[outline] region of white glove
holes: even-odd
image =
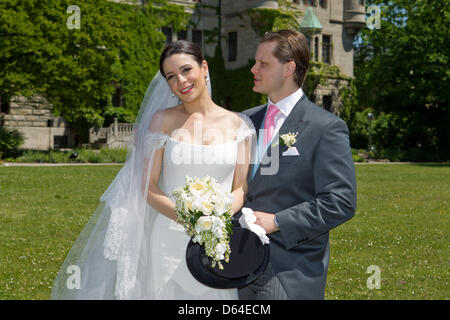
[[[239,224],[240,222],[241,227],[248,229],[256,234],[260,239],[263,245],[265,244],[269,244],[270,241],[266,234],[265,229],[260,226],[256,224],[255,225],[256,217],[253,213],[253,210],[245,207],[241,209],[242,215],[239,219]]]

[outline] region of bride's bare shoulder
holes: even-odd
[[[231,111],[224,109],[223,108],[223,113],[222,115],[224,120],[225,118],[228,123],[228,128],[240,129],[243,120],[238,112]]]
[[[176,106],[165,109],[157,111],[152,118],[151,124],[149,129],[152,131],[156,131],[168,134],[173,131],[173,125],[179,120],[182,115],[182,108],[181,104]]]

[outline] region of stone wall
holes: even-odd
[[[24,134],[25,141],[21,148],[25,149],[42,150],[46,150],[61,147],[60,143],[67,144],[63,147],[68,147],[73,146],[74,140],[68,125],[62,117],[54,117],[51,113],[51,105],[41,96],[35,95],[29,98],[18,96],[13,97],[10,102],[9,113],[3,115],[3,126],[11,128],[15,128]],[[49,127],[49,120],[53,120],[53,126]]]
[[[236,69],[247,65],[250,59],[253,59],[260,39],[252,27],[250,18],[246,11],[252,8],[274,8],[278,7],[277,1],[259,0],[238,1],[222,0],[222,23],[221,33],[223,37],[221,42],[224,61],[227,69]],[[318,51],[312,59],[322,61],[322,53],[323,35],[329,36],[331,41],[330,53],[331,59],[331,65],[337,66],[346,76],[354,77],[353,52],[353,35],[348,33],[346,28],[348,11],[358,14],[359,18],[365,11],[365,7],[359,4],[359,0],[328,0],[323,8],[317,0],[313,10],[322,25],[321,32],[311,37],[311,50],[314,54],[314,40],[317,36],[318,44]],[[316,104],[324,106],[323,99],[331,99],[332,103],[329,110],[339,115],[339,88],[331,79],[328,85],[318,87],[314,94]],[[235,61],[228,61],[228,36],[230,32],[237,32],[237,55]],[[201,12],[202,23],[199,29],[210,30],[217,25],[217,16],[210,13]],[[301,11],[305,13],[308,7],[305,1],[295,1]],[[210,54],[215,50],[215,42],[204,46],[204,51]],[[217,5],[217,1],[208,0],[209,5]],[[360,28],[365,21],[359,21]],[[252,77],[249,69],[248,77]]]

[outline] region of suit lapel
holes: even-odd
[[[257,135],[255,150],[254,152],[257,153],[258,151],[259,131],[262,125],[263,120],[267,109],[267,104],[257,112],[250,116],[250,118],[255,128]],[[249,168],[250,176],[254,170],[254,166],[258,164],[254,163],[250,164]]]
[[[259,129],[261,128],[265,113],[266,113],[267,108],[267,104],[257,112],[250,116],[250,117],[257,132],[258,137],[259,135]]]
[[[302,105],[308,100],[304,94],[303,95],[294,107],[284,122],[279,131],[279,135],[281,135],[290,132],[298,132],[297,140],[301,135],[310,121],[302,121],[305,113],[305,109]],[[260,111],[254,114],[256,120],[260,120],[257,122],[254,121],[255,128],[261,128],[262,121],[267,107],[267,104],[266,107],[261,109]],[[254,179],[249,180],[249,189],[251,184],[253,188],[261,179],[262,175],[260,173],[261,169],[262,168],[258,167]],[[285,151],[286,147],[279,146],[279,159],[281,158],[281,154]],[[268,157],[267,150],[263,155],[263,159]],[[251,172],[253,172],[254,165],[258,165],[258,163],[251,166]],[[257,127],[256,126],[256,125],[260,125]]]

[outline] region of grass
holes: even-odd
[[[86,223],[98,204],[98,199],[110,183],[121,167],[117,166],[47,167],[0,167],[0,299],[48,299],[53,281],[59,268],[73,242]]]
[[[354,218],[330,232],[331,253],[325,299],[449,299],[449,239],[450,165],[392,164],[356,165],[358,192],[358,209]],[[122,166],[45,167],[0,167],[0,299],[48,299],[54,278],[70,247],[97,206],[99,198]],[[367,267],[377,265],[381,271],[381,289],[367,289]]]
[[[450,165],[410,165],[393,164],[389,165],[356,165],[358,196],[357,212],[354,218],[347,223],[330,232],[331,255],[326,292],[326,299],[449,299],[449,257],[450,175]],[[369,290],[367,286],[368,273],[367,269],[371,264],[380,267],[381,288]]]

